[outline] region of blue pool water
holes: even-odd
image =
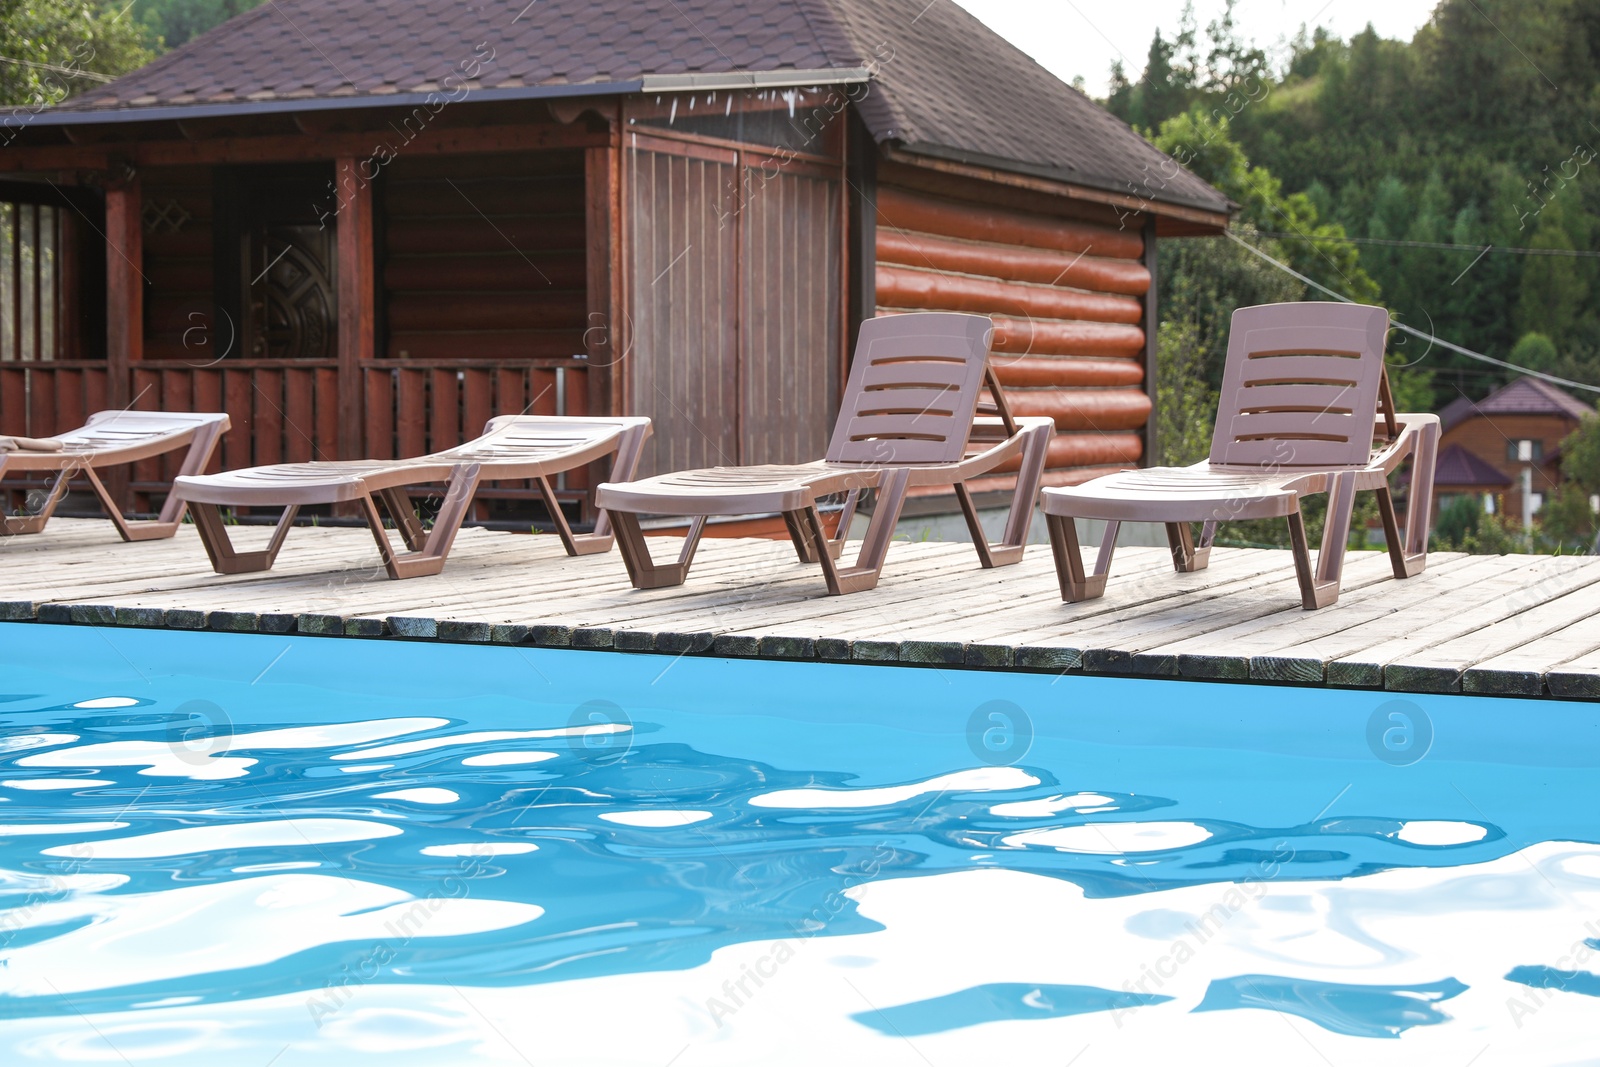
[[[1591,1062],[1600,1050],[1600,707],[1589,705],[1200,684],[292,638],[0,624],[0,1062],[515,1064],[993,1063],[1193,1062],[1195,1048],[1234,1048],[1249,1063]]]

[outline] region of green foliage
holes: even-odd
[[[235,16],[258,6],[263,0],[135,0],[133,9],[136,17],[147,29],[148,34],[153,43],[161,42],[168,48],[175,48]]]
[[[25,108],[47,107],[147,62],[153,57],[145,45],[142,27],[123,11],[89,0],[0,0],[0,105]]]
[[[1165,466],[1185,466],[1205,459],[1209,451],[1217,399],[1217,394],[1207,381],[1206,352],[1198,322],[1193,319],[1169,319],[1159,328],[1157,348],[1157,440],[1160,451],[1159,464]]]
[[[1433,540],[1436,547],[1461,544],[1469,534],[1475,534],[1483,511],[1482,503],[1475,495],[1459,496],[1440,507],[1433,531]]]
[[[1509,359],[1516,364],[1538,370],[1547,371],[1555,365],[1558,359],[1558,352],[1555,345],[1546,334],[1530,331],[1522,336],[1512,350]]]
[[[1554,497],[1546,502],[1541,512],[1539,527],[1539,537],[1549,551],[1560,553],[1583,553],[1595,541],[1596,527],[1596,516],[1590,505],[1589,494],[1578,485],[1568,482],[1559,488]]]
[[[1592,417],[1584,420],[1577,429],[1561,443],[1562,454],[1561,465],[1564,477],[1575,483],[1587,494],[1600,494],[1600,417]]]
[[[1589,301],[1589,287],[1585,272],[1575,269],[1572,259],[1555,256],[1533,256],[1524,268],[1516,319],[1523,330],[1543,332],[1550,336],[1571,339]],[[1564,201],[1555,200],[1541,213],[1536,231],[1528,245],[1533,248],[1570,251],[1588,242],[1589,219],[1580,215],[1568,224],[1566,217],[1569,213]]]
[[[1547,335],[1560,357],[1549,369],[1564,377],[1600,385],[1600,258],[1504,254],[1505,248],[1594,251],[1600,234],[1600,135],[1592,123],[1600,98],[1600,0],[1443,0],[1411,43],[1381,39],[1370,28],[1345,42],[1325,29],[1301,30],[1277,71],[1241,38],[1230,12],[1198,34],[1191,14],[1137,82],[1122,80],[1107,105],[1136,125],[1163,131],[1154,138],[1166,148],[1190,147],[1192,166],[1241,203],[1241,219],[1288,236],[1280,240],[1294,268],[1356,299],[1380,292],[1396,320],[1504,359],[1529,330]],[[1435,371],[1443,394],[1480,398],[1513,376],[1445,350],[1407,342],[1422,368]],[[1450,249],[1336,242],[1338,236],[1461,246]],[[1227,141],[1240,152],[1221,152],[1206,124],[1227,120]],[[1294,211],[1295,196],[1304,196],[1311,216]],[[1189,115],[1187,127],[1162,124]]]
[[[1476,554],[1504,554],[1526,551],[1527,543],[1520,530],[1500,516],[1485,514],[1480,498],[1474,496],[1462,496],[1441,507],[1430,542],[1430,551],[1458,551]]]
[[[1282,182],[1266,168],[1252,165],[1241,145],[1233,137],[1229,116],[1196,108],[1165,121],[1152,143],[1240,205],[1238,221],[1262,230],[1290,233],[1306,239],[1284,242],[1275,255],[1308,276],[1326,278],[1326,284],[1354,300],[1370,303],[1378,300],[1378,286],[1362,268],[1359,248],[1341,239],[1346,236],[1343,226],[1322,220],[1315,199],[1304,193],[1284,194]]]

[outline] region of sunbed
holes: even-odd
[[[648,418],[516,415],[490,419],[482,436],[455,448],[403,461],[320,461],[263,466],[176,480],[174,494],[187,501],[215,571],[226,574],[265,570],[273,564],[301,506],[355,501],[373,534],[390,578],[398,579],[437,574],[442,569],[480,482],[533,479],[569,556],[608,551],[613,539],[603,514],[591,534],[573,534],[564,517],[548,478],[614,453],[612,475],[626,478],[634,472],[651,429]],[[220,507],[283,506],[283,512],[265,549],[242,552],[233,548]],[[444,499],[431,530],[424,530],[407,487],[446,482]],[[398,552],[385,528],[380,502],[409,550]]]
[[[1343,559],[1357,491],[1375,491],[1395,578],[1419,574],[1425,566],[1439,419],[1433,414],[1396,414],[1383,360],[1389,319],[1386,309],[1361,305],[1307,302],[1242,308],[1234,312],[1210,458],[1188,467],[1127,470],[1072,487],[1045,489],[1042,498],[1064,601],[1102,597],[1120,521],[1164,522],[1176,571],[1193,572],[1205,568],[1217,525],[1228,520],[1286,518],[1303,608],[1309,610],[1330,605],[1338,599]],[[1303,497],[1327,493],[1327,514],[1319,553],[1313,570],[1300,504]],[[1073,518],[1106,520],[1107,526],[1093,573],[1084,570]],[[1388,479],[1409,456],[1413,459],[1404,530],[1399,527]],[[1199,545],[1193,541],[1190,522],[1204,523]]]
[[[222,413],[178,413],[132,410],[114,410],[95,413],[82,427],[47,438],[0,437],[0,478],[11,473],[46,473],[56,475],[41,504],[30,513],[0,519],[0,535],[27,535],[42,531],[64,497],[72,477],[83,473],[124,542],[173,537],[183,519],[184,504],[176,495],[168,495],[156,520],[126,520],[98,474],[101,470],[188,449],[181,467],[181,474],[199,474],[205,468],[222,434],[229,428],[229,416]]]
[[[829,593],[836,595],[875,587],[908,490],[922,486],[954,486],[983,568],[1015,563],[1021,559],[1054,424],[1047,418],[1012,418],[987,358],[993,326],[987,317],[952,313],[918,313],[875,318],[863,323],[839,416],[825,459],[807,463],[725,467],[670,473],[635,482],[601,484],[596,503],[612,515],[622,555],[635,588],[656,588],[684,582],[707,517],[780,512],[801,562],[820,564]],[[1002,543],[989,545],[966,482],[1020,456],[1020,464]],[[678,560],[660,565],[652,560],[638,515],[692,516]],[[876,489],[878,499],[855,564],[837,566],[860,493]],[[817,506],[820,498],[846,493],[835,537],[828,538]],[[987,382],[994,415],[979,414],[979,393]]]

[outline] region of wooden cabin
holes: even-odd
[[[388,0],[278,0],[245,13],[135,72],[53,108],[20,108],[0,118],[0,428],[47,436],[104,407],[226,410],[234,422],[218,461],[227,467],[306,459],[404,456],[460,443],[495,413],[647,413],[657,426],[646,470],[808,459],[824,452],[858,322],[875,314],[933,308],[992,314],[1001,376],[1018,413],[1053,415],[1062,434],[1051,449],[1047,484],[1067,484],[1150,458],[1157,238],[1221,233],[1232,204],[948,0],[494,0],[474,5]],[[479,519],[535,515],[530,492],[484,492]],[[145,511],[171,471],[143,463],[121,491]],[[575,520],[587,519],[593,470],[560,485]]]
[[[1520,520],[1523,510],[1523,472],[1529,471],[1532,492],[1531,511],[1535,515],[1561,484],[1560,445],[1585,418],[1596,417],[1596,410],[1553,384],[1529,377],[1519,377],[1476,402],[1460,396],[1440,410],[1441,429],[1440,454],[1435,482],[1435,509],[1465,494],[1485,499],[1485,507]]]

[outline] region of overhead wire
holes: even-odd
[[[1398,321],[1391,316],[1391,323],[1394,328],[1417,338],[1464,356],[1555,384],[1600,394],[1600,386],[1578,382],[1518,365],[1468,349]],[[1356,303],[1351,299],[1303,274],[1246,241],[1231,229],[1226,232],[1226,236],[1252,254],[1309,286],[1341,302]]]

